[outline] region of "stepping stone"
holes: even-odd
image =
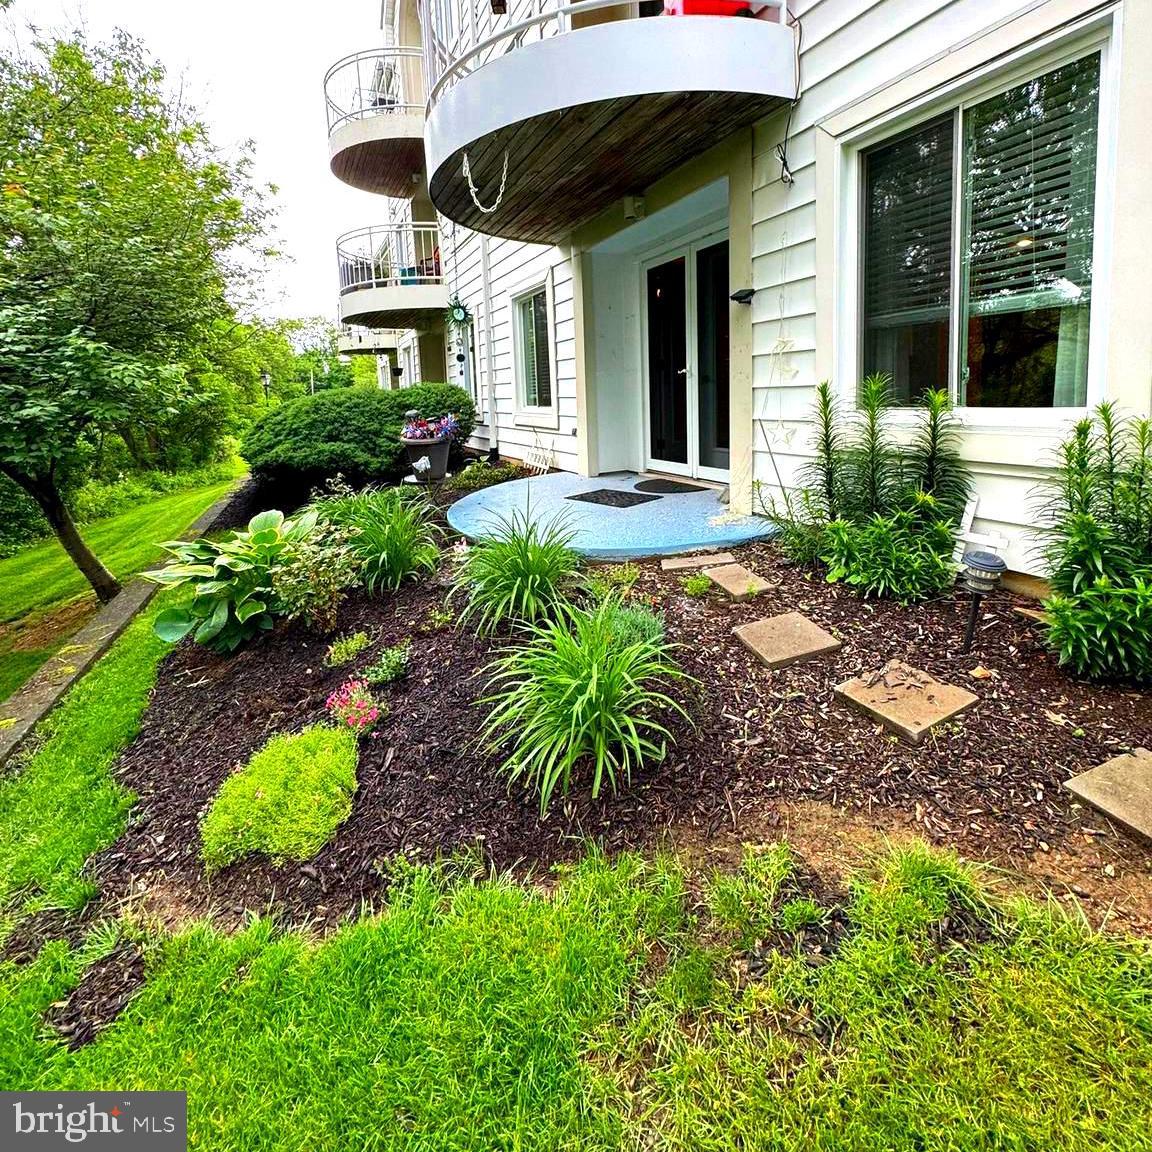
[[[1152,840],[1152,752],[1143,748],[1135,748],[1132,753],[1117,756],[1096,767],[1065,782],[1065,787],[1079,797],[1118,823]]]
[[[737,562],[716,567],[707,568],[704,573],[735,602],[743,602],[772,587],[766,580]]]
[[[661,571],[675,571],[723,565],[731,565],[736,563],[734,555],[728,553],[685,556],[665,559],[661,561]]]
[[[937,680],[929,674],[894,659],[877,671],[844,682],[833,689],[836,695],[880,722],[904,739],[915,744],[933,727],[961,713],[977,702],[978,697],[969,691]]]
[[[835,651],[841,647],[841,641],[800,613],[790,612],[733,627],[733,634],[769,669],[777,669]]]

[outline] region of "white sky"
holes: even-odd
[[[268,317],[322,315],[336,320],[337,282],[334,240],[344,230],[385,222],[387,202],[381,197],[351,189],[332,176],[328,168],[327,133],[322,87],[324,72],[342,56],[379,45],[379,0],[324,0],[320,2],[257,0],[16,0],[0,21],[6,44],[14,34],[26,42],[30,23],[45,33],[83,26],[92,40],[104,40],[117,27],[138,38],[166,68],[171,82],[184,78],[184,90],[210,127],[213,140],[235,156],[246,139],[254,141],[255,178],[279,186],[273,233],[287,257],[272,269],[262,311]]]

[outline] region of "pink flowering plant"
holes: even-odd
[[[448,414],[431,421],[420,418],[408,421],[403,427],[401,435],[404,440],[436,440],[454,436],[459,432],[459,422],[455,414]]]
[[[328,697],[326,704],[329,714],[342,726],[349,728],[359,735],[369,733],[386,714],[386,707],[375,699],[369,686],[364,680],[353,679],[344,683]]]

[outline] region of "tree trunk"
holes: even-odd
[[[102,603],[106,603],[115,597],[121,589],[120,583],[91,550],[81,536],[53,480],[34,477],[12,470],[7,474],[35,499],[64,549],[88,581]]]

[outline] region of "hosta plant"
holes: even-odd
[[[280,511],[271,510],[252,517],[246,530],[236,531],[221,540],[172,541],[162,545],[174,558],[162,568],[145,574],[146,578],[169,588],[188,587],[193,592],[189,606],[165,610],[156,618],[155,631],[162,639],[175,642],[190,634],[196,642],[219,652],[231,652],[261,632],[271,629],[281,611],[272,582],[277,564],[315,530],[315,517],[309,513],[288,521]]]
[[[468,551],[459,566],[451,597],[463,596],[466,600],[458,621],[472,625],[483,635],[510,624],[532,623],[562,615],[569,605],[569,594],[579,586],[582,562],[580,555],[571,547],[573,533],[554,521],[543,523],[532,520],[529,512],[516,512],[499,520],[494,538],[482,541]]]
[[[528,626],[526,642],[505,650],[486,670],[490,675],[488,694],[481,703],[491,708],[481,734],[487,750],[503,753],[502,771],[512,780],[538,793],[543,814],[557,791],[567,795],[574,773],[586,771],[594,799],[606,784],[615,792],[621,781],[628,782],[634,769],[662,761],[671,735],[657,714],[672,713],[688,719],[687,711],[665,691],[671,683],[690,679],[673,659],[671,646],[654,637],[639,637],[625,644],[618,632],[617,603],[612,599],[589,611],[573,610],[567,619]]]

